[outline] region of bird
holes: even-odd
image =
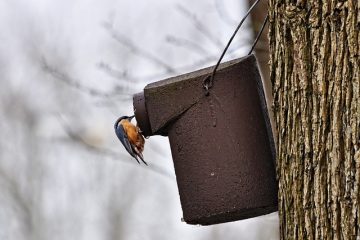
[[[127,151],[136,161],[140,164],[139,158],[146,166],[147,164],[144,160],[142,152],[143,153],[145,140],[141,133],[141,132],[140,128],[136,125],[136,126],[130,122],[134,118],[134,114],[133,116],[125,116],[119,117],[116,121],[114,125],[116,135]]]

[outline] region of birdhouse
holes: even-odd
[[[270,123],[267,111],[265,98],[256,59],[253,54],[249,56],[224,63],[219,66],[214,83],[208,94],[204,94],[203,81],[207,76],[211,75],[213,67],[207,68],[147,85],[142,92],[134,95],[133,101],[136,119],[140,128],[145,136],[161,135],[169,138],[183,214],[184,221],[191,224],[209,225],[254,217],[277,211],[277,184],[275,170],[275,152]]]

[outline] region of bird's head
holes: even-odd
[[[118,118],[114,125],[115,130],[116,129],[120,121],[125,119],[129,121],[131,121],[134,117],[136,115],[131,115],[133,116],[123,116]]]

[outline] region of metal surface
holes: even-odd
[[[184,75],[150,84],[144,88],[144,93],[147,112],[151,134],[169,135],[169,137],[183,213],[184,220],[188,223],[206,225],[243,219],[257,216],[277,211],[277,184],[275,176],[274,153],[271,133],[261,81],[255,57],[251,56],[221,64],[216,74],[216,78],[208,96],[204,96],[202,85],[204,78],[211,73],[212,67]],[[142,122],[136,115],[137,121]]]

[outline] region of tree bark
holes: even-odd
[[[279,210],[281,239],[355,239],[360,238],[360,210],[359,206],[360,168],[360,91],[359,68],[359,37],[360,17],[358,0],[303,1],[285,0],[280,1],[269,0],[270,25],[269,29],[270,45],[270,78],[273,85],[274,115],[277,132],[277,171],[279,182]]]

